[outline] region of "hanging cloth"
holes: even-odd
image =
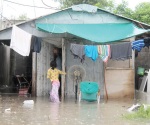
[[[23,30],[18,27],[14,25],[13,25],[11,38],[10,47],[11,48],[18,53],[23,56],[29,56],[31,43],[31,39],[32,35]]]
[[[96,61],[96,60],[98,57],[98,50],[97,46],[90,45],[86,45],[85,48],[85,55],[90,58],[94,61]]]
[[[42,39],[35,36],[32,36],[31,44],[31,48],[32,52],[36,52],[39,53],[41,50],[41,43]]]
[[[74,56],[74,58],[78,58],[82,60],[81,61],[82,63],[85,58],[84,45],[75,44],[71,44],[70,49],[70,50]]]
[[[119,43],[110,45],[111,51],[111,59],[116,60],[123,60],[130,59],[132,56],[132,52],[131,43],[129,42],[125,42],[123,43]]]
[[[150,37],[146,37],[148,38],[144,38],[144,42],[145,46],[143,47],[148,47],[149,49],[150,43]]]
[[[105,62],[107,62],[109,57],[110,57],[110,45],[99,45],[97,46],[98,50],[98,54],[99,54],[101,59]]]
[[[145,46],[144,39],[142,39],[134,41],[131,43],[132,47],[133,50],[137,50],[138,52],[142,51],[140,50]]]

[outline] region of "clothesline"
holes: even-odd
[[[132,56],[132,50],[131,43],[129,42],[122,42],[124,43],[120,43],[108,45],[88,45],[72,44],[70,46],[70,50],[72,54],[73,54],[75,58],[77,58],[81,59],[81,62],[83,62],[85,58],[85,56],[89,57],[90,58],[94,61],[96,61],[99,56],[105,63],[107,62],[109,58],[115,60],[123,60],[130,59]]]

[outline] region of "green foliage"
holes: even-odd
[[[82,4],[86,4],[95,5],[98,1],[102,1],[100,0],[60,0],[60,1],[62,8],[65,8],[73,6],[72,5]]]
[[[125,119],[133,120],[133,119],[137,120],[138,119],[150,119],[150,107],[148,107],[145,111],[144,106],[141,106],[138,110],[138,111],[133,113],[127,114],[123,116]]]
[[[132,16],[134,12],[129,8],[128,7],[128,3],[124,0],[122,0],[122,3],[117,6],[114,10],[114,13],[120,15],[130,18],[132,18]]]
[[[114,6],[115,6],[113,1],[111,0],[100,0],[100,2],[98,2],[94,5],[98,7],[109,11],[113,11],[114,10]]]
[[[133,17],[135,20],[138,20],[142,22],[150,24],[150,2],[143,2],[141,3],[137,6],[136,6]]]

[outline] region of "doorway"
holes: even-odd
[[[57,68],[57,69],[62,70],[62,48],[54,47],[53,50],[53,56],[55,62],[56,60]],[[59,97],[61,97],[61,75],[59,75],[60,86],[59,89]]]

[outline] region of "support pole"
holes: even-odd
[[[106,68],[105,63],[103,63],[104,69],[104,83],[105,95],[106,103],[108,100],[108,96],[106,83],[105,76],[106,72]]]
[[[135,84],[135,80],[136,82],[135,77],[135,72],[136,74],[135,67],[135,50],[132,50],[132,67],[133,71],[134,83],[134,99],[136,99],[136,95]],[[135,41],[135,37],[134,36],[131,40],[130,38],[130,42]],[[131,67],[130,66],[130,68],[131,68]]]
[[[62,40],[62,71],[65,72],[66,72],[65,69],[66,65],[65,67],[66,61],[66,50],[65,41],[63,37]],[[63,102],[64,99],[65,94],[64,96],[65,93],[65,79],[66,79],[65,75],[62,75],[61,80],[61,99]]]
[[[37,54],[38,53],[34,52],[32,54],[32,96],[36,96],[36,91],[37,77]]]

